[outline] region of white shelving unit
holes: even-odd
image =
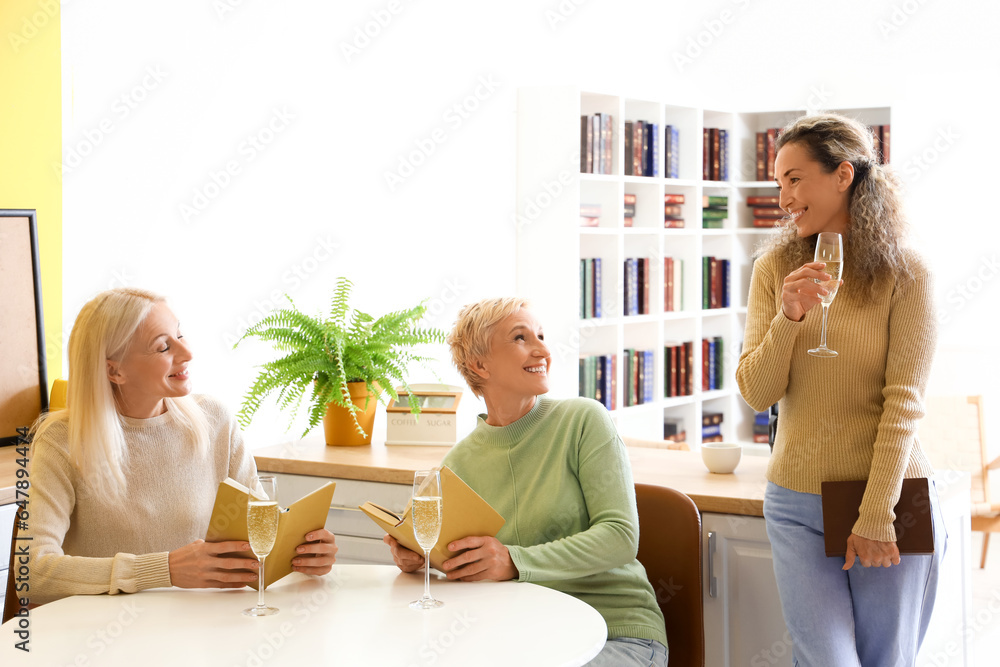
[[[578,357],[613,354],[618,357],[616,405],[624,406],[622,349],[653,349],[655,359],[654,402],[614,410],[612,414],[622,435],[646,439],[662,439],[664,416],[683,417],[690,446],[700,446],[702,412],[723,412],[723,438],[743,442],[748,449],[768,449],[752,443],[753,412],[739,394],[734,375],[743,336],[754,246],[771,231],[752,227],[751,211],[745,204],[747,196],[778,194],[773,183],[756,181],[755,132],[783,126],[806,110],[750,112],[718,111],[588,92],[568,87],[520,88],[518,98],[517,197],[517,294],[529,298],[542,322],[553,357],[551,389],[553,396],[578,395]],[[664,398],[664,346],[677,342],[694,341],[694,369],[702,368],[701,339],[723,337],[724,381],[721,390],[701,391],[699,374],[692,396]],[[679,128],[679,179],[624,175],[624,121],[644,120],[658,124],[658,174],[664,174],[665,125]],[[612,174],[580,174],[580,116],[609,113],[613,120]],[[625,260],[629,257],[651,257],[651,314],[621,317]],[[730,260],[730,308],[701,310],[702,257],[710,255]],[[729,182],[702,181],[702,130],[706,127],[727,128],[729,135]],[[579,259],[586,257],[602,258],[602,303],[607,316],[595,319],[580,319]],[[663,260],[668,256],[684,260],[683,311],[664,312]],[[703,195],[723,195],[729,198],[729,218],[723,229],[702,229],[701,203]],[[665,229],[662,222],[665,193],[685,194],[685,229]],[[890,107],[839,110],[870,125],[890,124]],[[599,227],[580,227],[580,203],[601,205]],[[624,194],[636,193],[637,201],[633,227],[624,227]]]

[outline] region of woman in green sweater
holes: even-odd
[[[546,397],[551,357],[540,325],[521,298],[488,299],[463,308],[449,339],[453,360],[474,393],[484,399],[488,413],[480,415],[475,430],[451,450],[443,461],[507,519],[497,537],[471,536],[450,543],[449,550],[464,552],[443,564],[448,578],[466,581],[512,579],[540,584],[575,596],[600,612],[608,625],[608,643],[591,664],[611,667],[667,665],[665,624],[643,566],[637,561],[638,521],[633,482],[627,452],[605,408],[591,399],[554,400]],[[407,573],[421,569],[424,556],[407,550],[386,535],[396,563]]]
[[[913,666],[933,607],[938,571],[945,546],[945,532],[933,486],[935,555],[898,555],[893,512],[904,478],[931,476],[932,470],[916,439],[917,422],[923,414],[923,397],[935,346],[935,321],[930,274],[919,256],[904,246],[905,225],[895,174],[878,162],[870,130],[856,121],[835,114],[801,118],[784,129],[778,141],[775,168],[781,206],[791,219],[755,262],[751,281],[744,345],[736,376],[744,399],[757,411],[780,402],[780,419],[767,475],[764,511],[784,617],[793,641],[797,666]],[[825,557],[820,487],[822,481],[868,480],[859,516],[846,545],[847,559]],[[811,261],[819,232],[837,232],[844,238],[844,279],[831,308],[828,341],[840,356],[822,359],[806,353],[820,338],[820,297],[827,292],[817,281],[829,280],[824,264]]]

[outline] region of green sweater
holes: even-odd
[[[654,639],[667,645],[664,622],[642,565],[636,559],[639,535],[634,486],[627,452],[606,410],[597,402],[583,397],[559,401],[540,396],[531,410],[517,421],[504,427],[489,426],[481,414],[476,429],[453,448],[443,461],[502,515],[507,521],[496,537],[507,546],[521,581],[528,581],[567,593],[594,607],[605,618],[609,638],[628,637]]]

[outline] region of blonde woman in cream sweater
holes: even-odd
[[[744,399],[758,412],[780,403],[778,430],[767,474],[764,510],[784,617],[793,641],[796,665],[826,667],[913,665],[931,613],[946,536],[932,485],[936,554],[899,556],[892,522],[903,478],[930,477],[932,471],[916,437],[917,423],[923,414],[923,397],[935,347],[935,323],[931,279],[921,258],[903,245],[906,226],[898,193],[898,179],[876,159],[871,132],[857,121],[836,115],[802,117],[785,128],[778,141],[775,171],[782,206],[791,220],[755,261],[751,282],[745,338],[736,376]],[[847,559],[825,557],[820,494],[823,480],[868,480],[859,516],[847,543]],[[840,353],[836,358],[815,358],[806,352],[819,341],[823,287],[814,281],[830,280],[822,263],[812,262],[818,232],[837,232],[843,236],[845,265],[842,283],[829,314],[828,345]]]
[[[222,554],[249,550],[249,543],[238,541],[211,543],[203,542],[219,482],[229,476],[248,486],[256,470],[235,420],[215,399],[191,395],[189,366],[192,356],[177,319],[162,298],[144,290],[125,288],[103,292],[85,305],[76,320],[69,341],[69,380],[66,410],[51,413],[35,427],[30,462],[30,530],[33,540],[27,596],[34,605],[71,595],[130,593],[161,586],[239,588],[256,579],[257,562]],[[336,559],[334,536],[323,528],[305,536],[293,569],[309,574],[326,574]]]

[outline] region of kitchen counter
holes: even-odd
[[[330,447],[325,445],[321,437],[308,437],[303,440],[256,450],[254,454],[260,471],[410,485],[415,470],[436,467],[451,448],[433,446],[386,446],[382,444],[360,447]],[[713,474],[706,469],[698,452],[681,451],[636,447],[629,447],[634,480],[640,483],[663,485],[682,491],[691,497],[702,512],[713,512],[751,516],[762,516],[767,457],[744,455],[734,474]]]

